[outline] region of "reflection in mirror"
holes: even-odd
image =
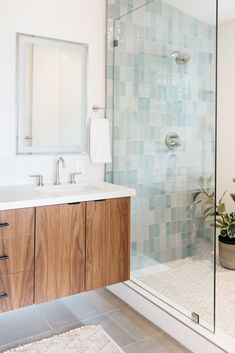
[[[19,34],[18,37],[18,154],[39,153],[84,153],[86,149],[86,89],[87,45],[76,43]]]

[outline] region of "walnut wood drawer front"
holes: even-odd
[[[33,304],[33,297],[34,299],[33,291],[34,283],[33,274],[33,270],[18,273],[7,276],[0,276],[0,312],[12,310],[22,307],[28,306]]]
[[[62,297],[79,293],[84,291],[85,259],[85,202],[76,204],[68,204],[40,207],[36,208],[36,232],[35,255],[35,303],[40,303]]]
[[[128,280],[130,277],[130,197],[115,199],[86,202],[86,285],[85,287],[87,291],[92,290]]]
[[[26,209],[8,210],[4,211],[0,211],[0,237],[7,237],[24,236],[29,234],[33,234],[34,230],[34,208],[24,208]]]
[[[34,234],[29,234],[25,236],[9,237],[0,237],[0,276],[28,270],[34,267]]]

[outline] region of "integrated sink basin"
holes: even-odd
[[[85,193],[94,192],[102,190],[100,187],[94,185],[88,184],[63,184],[61,185],[52,185],[36,187],[35,189],[40,193],[52,194],[67,193]]]
[[[54,205],[92,201],[135,196],[136,194],[135,190],[119,185],[117,185],[101,181],[93,180],[76,183],[78,184],[63,183],[60,185],[47,184],[43,186],[25,185],[8,186],[0,187],[0,210],[6,210],[22,208],[35,207]]]

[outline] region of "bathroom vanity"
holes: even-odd
[[[35,304],[78,293],[95,289],[128,280],[130,275],[130,198],[136,194],[134,190],[120,186],[102,182],[103,183],[44,187],[22,186],[0,187],[0,312],[11,310],[30,305]]]

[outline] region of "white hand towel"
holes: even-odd
[[[92,118],[90,122],[90,156],[91,162],[98,164],[110,163],[112,161],[111,154],[110,138],[109,121],[106,119]]]

